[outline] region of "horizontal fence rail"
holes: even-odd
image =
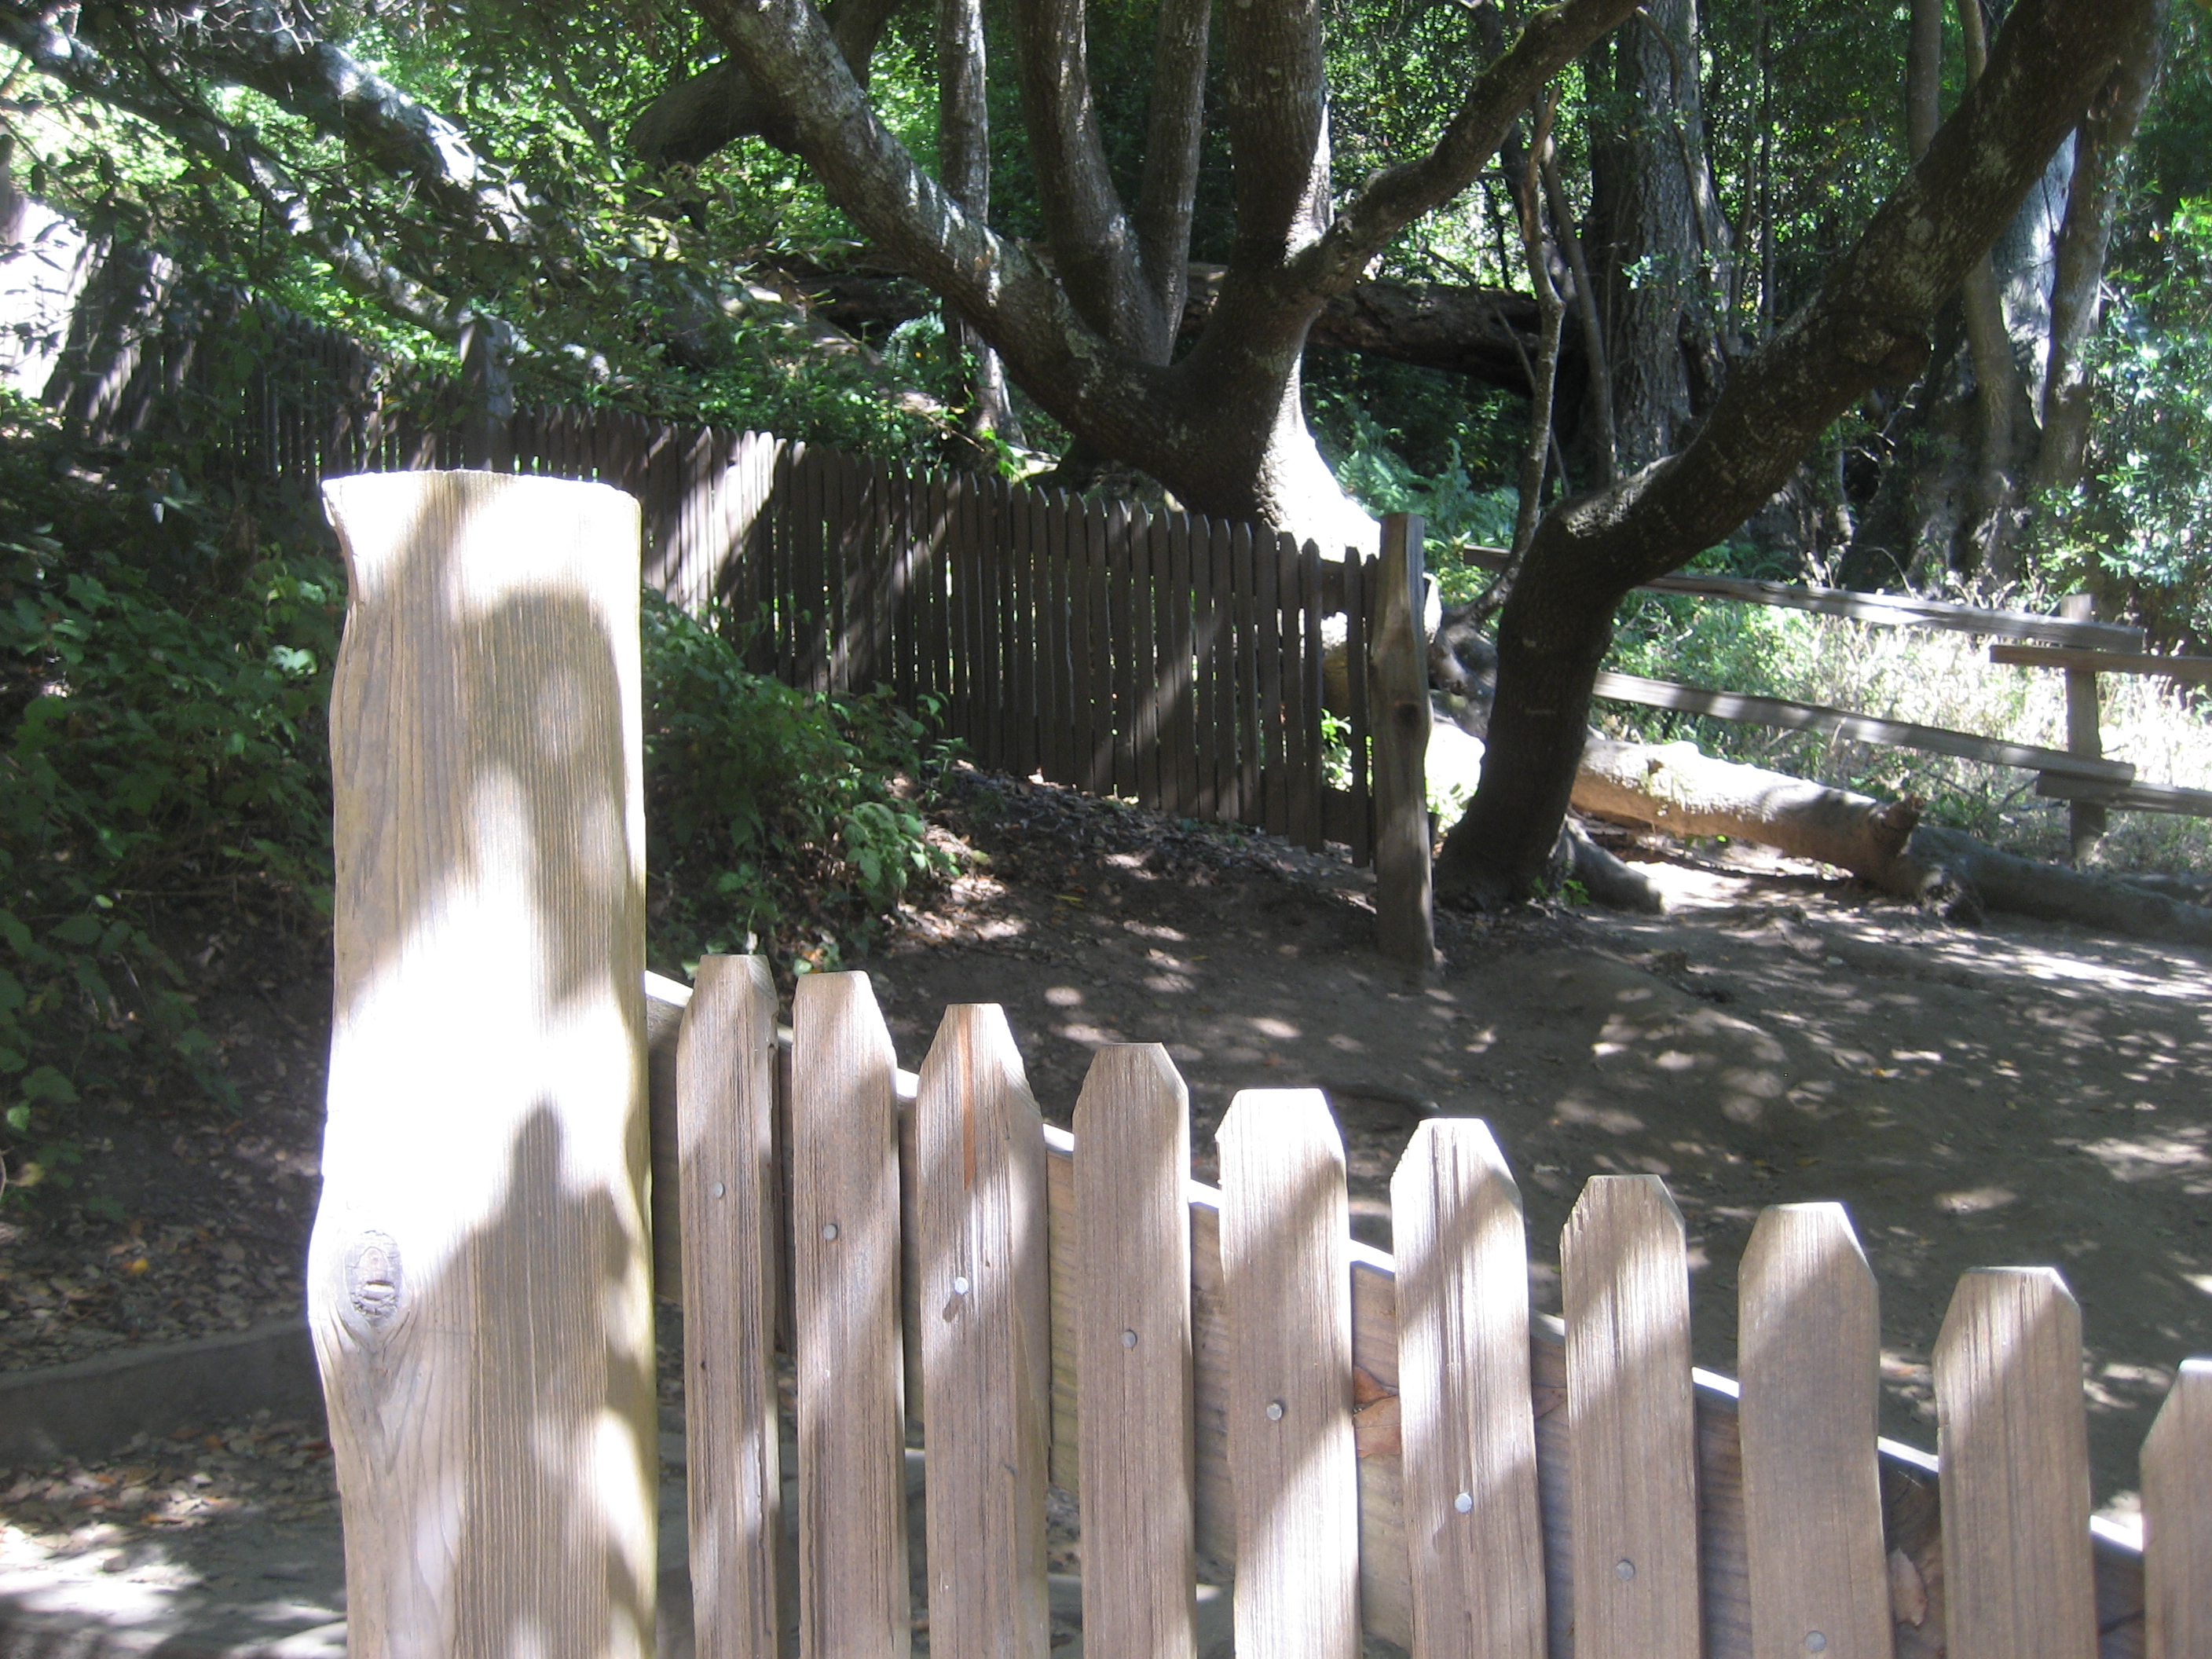
[[[891,1073],[897,1121],[868,1129],[868,1160],[896,1152],[908,1216],[902,1239],[825,1257],[830,1228],[795,1146],[762,1151],[782,1122],[764,1060],[728,1162],[703,1164],[685,1131],[684,1201],[784,1170],[786,1212],[727,1285],[704,1250],[686,1257],[687,1328],[735,1342],[742,1376],[764,1376],[779,1321],[750,1276],[787,1251],[812,1261],[790,1303],[806,1442],[809,1336],[896,1267],[908,1409],[921,1419],[931,1591],[958,1609],[867,1597],[776,1611],[813,1652],[834,1620],[841,1650],[893,1651],[909,1626],[964,1632],[960,1650],[1041,1650],[1045,1478],[1080,1497],[1085,1638],[1101,1652],[1188,1653],[1194,1575],[1232,1577],[1239,1650],[1351,1659],[1363,1630],[1424,1655],[1884,1654],[2181,1659],[2212,1634],[2212,1485],[2203,1480],[2212,1365],[2188,1364],[2144,1448],[2148,1542],[2140,1554],[2091,1523],[2077,1310],[2051,1269],[1984,1269],[1961,1280],[1936,1352],[1941,1462],[1875,1437],[1880,1336],[1873,1279],[1841,1206],[1777,1206],[1754,1229],[1740,1276],[1742,1385],[1691,1369],[1683,1219],[1657,1176],[1593,1177],[1562,1245],[1565,1321],[1531,1316],[1519,1194],[1486,1127],[1470,1119],[1423,1125],[1392,1182],[1395,1261],[1346,1237],[1343,1150],[1319,1092],[1246,1091],[1222,1124],[1223,1188],[1188,1180],[1188,1093],[1157,1045],[1099,1049],[1069,1134],[1039,1122],[996,1008],[951,1009],[920,1073]],[[786,1056],[795,1101],[881,1088],[881,1024],[864,975],[803,981]],[[746,1450],[775,1439],[773,1389],[746,1385],[750,1422],[694,1419],[690,1469],[736,1516],[772,1516],[775,1472]],[[683,1026],[685,1053],[757,1053],[771,1007],[764,972],[737,963],[709,970]],[[848,1489],[799,1484],[797,1550],[805,1562],[860,1503],[896,1528],[898,1448],[886,1441]],[[695,1530],[694,1583],[763,1595],[768,1566],[702,1561]],[[700,1628],[762,1628],[758,1601],[731,1602],[695,1590]],[[868,1365],[902,1351],[878,1302]],[[748,1012],[704,986],[747,984]],[[750,1309],[749,1329],[730,1335],[730,1309]]]

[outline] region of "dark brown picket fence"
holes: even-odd
[[[1375,559],[1331,559],[1288,537],[1185,514],[1098,502],[955,471],[902,467],[757,433],[659,422],[617,410],[571,405],[526,408],[471,434],[459,386],[393,373],[344,337],[238,300],[177,298],[127,342],[111,341],[54,394],[88,437],[110,444],[180,429],[310,501],[323,479],[348,472],[468,466],[605,482],[635,495],[642,509],[646,580],[688,609],[720,602],[750,634],[749,666],[795,685],[839,695],[884,685],[983,764],[1135,801],[1183,817],[1244,823],[1316,849],[1334,840],[1364,864],[1374,856],[1367,661],[1378,583]],[[1332,746],[1324,706],[1323,653],[1341,642],[1331,705],[1342,712]]]

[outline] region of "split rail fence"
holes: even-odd
[[[1189,1182],[1188,1093],[1164,1048],[1140,1043],[1098,1050],[1066,1133],[1043,1124],[999,1008],[949,1008],[918,1075],[900,1071],[866,975],[803,979],[780,1056],[767,963],[734,957],[702,962],[696,994],[660,987],[675,1064],[656,1107],[675,1140],[685,1323],[693,1620],[701,1655],[823,1654],[898,1653],[917,1629],[940,1654],[1047,1653],[1046,1486],[1079,1496],[1084,1651],[1104,1656],[1190,1655],[1197,1577],[1232,1583],[1237,1652],[1353,1659],[1364,1632],[1427,1656],[1919,1656],[2023,1659],[2212,1653],[2212,1359],[2185,1364],[2143,1449],[2144,1553],[2091,1528],[2079,1311],[2053,1269],[1987,1268],[1961,1279],[1934,1354],[1941,1462],[1876,1437],[1881,1335],[1874,1278],[1840,1205],[1776,1206],[1755,1226],[1739,1276],[1741,1384],[1692,1369],[1685,1224],[1659,1177],[1601,1175],[1587,1184],[1560,1242],[1564,1322],[1532,1316],[1519,1193],[1488,1129],[1477,1120],[1431,1120],[1418,1130],[1391,1183],[1395,1260],[1348,1240],[1343,1146],[1319,1091],[1246,1091],[1220,1126],[1220,1188]],[[907,1417],[921,1423],[926,1539],[907,1537]],[[908,1600],[908,1548],[923,1545],[927,1607]],[[795,1409],[778,1417],[778,1350],[797,1376]]]

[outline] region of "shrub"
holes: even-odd
[[[725,612],[696,618],[650,593],[644,611],[647,852],[653,951],[657,961],[688,968],[702,953],[758,949],[795,973],[836,968],[847,952],[869,940],[914,881],[952,872],[954,855],[932,842],[916,798],[946,751],[927,739],[925,726],[881,694],[823,699],[744,670],[742,628]]]
[[[65,1184],[76,1152],[67,1109],[91,1092],[116,1092],[128,1078],[230,1102],[229,1090],[195,1016],[185,975],[156,940],[159,914],[201,901],[261,902],[318,925],[330,902],[325,690],[339,608],[335,568],[325,558],[240,543],[198,502],[149,473],[97,483],[71,478],[40,420],[13,408],[0,434],[0,1155],[15,1182]]]

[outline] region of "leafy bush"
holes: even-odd
[[[40,419],[17,407],[0,430],[0,1153],[15,1183],[65,1185],[76,1155],[66,1109],[90,1093],[119,1091],[125,1078],[230,1100],[180,969],[155,939],[160,913],[195,901],[257,899],[306,917],[327,913],[330,875],[324,689],[339,611],[335,568],[323,557],[237,544],[215,516],[152,472],[99,484],[70,479]]]
[[[659,962],[687,966],[702,953],[759,949],[799,972],[836,968],[848,950],[867,940],[913,882],[953,872],[954,855],[932,842],[915,796],[945,751],[927,740],[924,726],[880,694],[823,699],[744,670],[742,627],[724,612],[698,619],[650,593],[644,611],[647,805],[652,952]]]

